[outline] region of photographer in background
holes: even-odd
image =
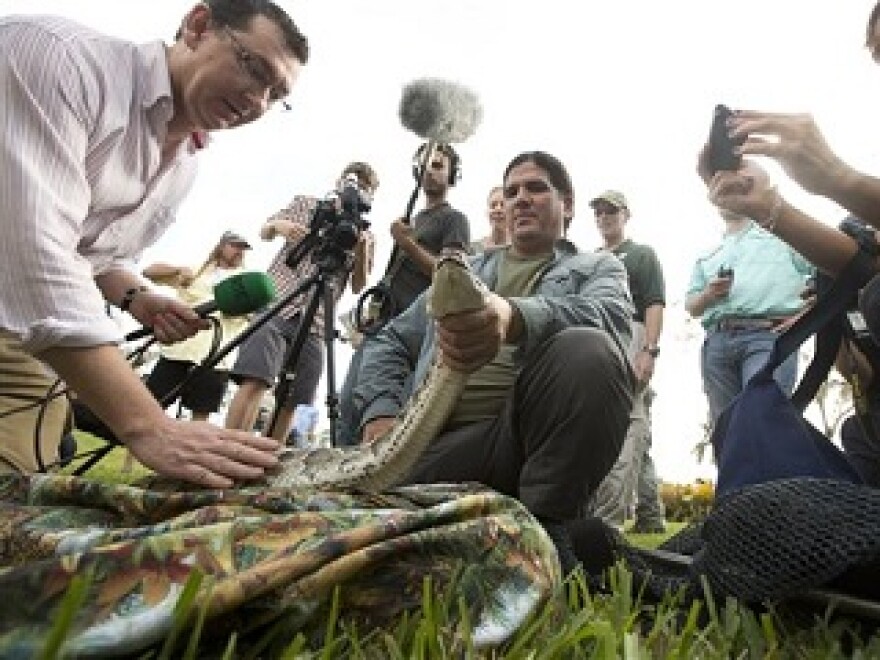
[[[404,312],[411,304],[430,284],[437,258],[445,250],[466,251],[470,241],[469,222],[464,214],[451,206],[447,200],[449,189],[457,183],[461,173],[460,157],[451,145],[438,144],[429,155],[420,187],[425,197],[425,206],[407,223],[402,217],[391,223],[390,232],[393,239],[395,257],[377,288],[384,288],[391,301],[391,318]],[[346,446],[357,444],[356,423],[363,411],[356,405],[353,394],[358,382],[364,347],[372,338],[366,336],[352,356],[340,394],[340,420],[338,434],[334,441],[339,445]],[[419,181],[420,167],[429,143],[422,143],[413,156],[412,171],[414,178]]]
[[[249,431],[253,429],[263,395],[274,383],[283,370],[292,370],[294,375],[285,401],[275,403],[280,406],[272,437],[286,442],[296,405],[313,403],[324,365],[324,351],[321,341],[324,331],[323,300],[319,305],[296,364],[285,364],[288,348],[302,322],[309,296],[309,291],[295,298],[275,316],[264,324],[240,346],[237,359],[230,374],[239,387],[229,406],[225,427]],[[293,269],[287,263],[288,258],[299,242],[310,232],[313,216],[318,205],[317,197],[296,196],[288,207],[271,217],[261,228],[260,237],[266,241],[281,237],[286,241],[272,261],[267,271],[274,281],[279,299],[287,296],[318,270],[308,253]],[[359,233],[351,268],[351,289],[356,294],[363,289],[372,266],[374,243],[371,232],[364,230]],[[343,169],[337,182],[337,189],[342,190],[348,175],[355,175],[361,195],[371,199],[379,184],[377,174],[368,163],[352,162]],[[337,301],[347,286],[347,272],[340,272],[332,283]]]

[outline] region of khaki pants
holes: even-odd
[[[58,450],[62,435],[66,431],[70,410],[67,398],[63,395],[55,397],[44,403],[46,396],[63,388],[63,383],[56,384],[56,379],[44,364],[23,350],[19,341],[6,334],[0,333],[0,474],[13,472],[32,473],[40,470],[34,439],[38,438],[40,456],[44,464],[54,463],[58,458]]]
[[[647,452],[651,437],[649,412],[647,399],[649,387],[635,392],[628,431],[616,462],[597,490],[592,501],[592,514],[609,524],[621,529],[633,507],[638,477],[642,467],[643,458]],[[631,361],[644,344],[644,324],[637,322],[632,322],[632,338],[629,355]]]

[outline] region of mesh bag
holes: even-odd
[[[829,584],[846,573],[849,569],[870,567],[880,561],[880,491],[867,487],[839,481],[808,478],[797,478],[759,484],[736,492],[721,500],[704,523],[702,532],[703,548],[695,556],[691,570],[694,575],[705,574],[713,590],[751,602],[782,599],[813,588]],[[875,583],[873,597],[880,599],[880,583]]]
[[[810,478],[792,478],[746,487],[721,499],[705,521],[685,528],[654,551],[631,546],[621,536],[608,536],[616,544],[614,555],[624,560],[647,595],[662,598],[666,592],[684,590],[685,596],[694,597],[702,593],[701,576],[705,576],[709,587],[716,596],[732,596],[746,603],[758,603],[782,600],[822,587],[834,587],[838,592],[880,602],[880,490],[839,481]]]

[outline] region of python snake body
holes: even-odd
[[[467,381],[467,374],[455,371],[442,363],[436,353],[425,380],[398,416],[391,430],[372,443],[343,448],[293,449],[282,455],[280,470],[267,478],[270,487],[299,488],[356,488],[372,491],[380,491],[394,484],[407,473],[433,438],[441,431],[453,409]],[[438,319],[450,314],[479,310],[485,305],[487,290],[484,284],[473,274],[462,256],[442,256],[436,266],[432,284],[427,294],[429,314]]]

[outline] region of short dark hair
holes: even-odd
[[[512,159],[504,171],[503,180],[506,181],[509,174],[516,167],[525,163],[533,163],[545,172],[550,183],[558,192],[572,199],[574,198],[574,189],[570,176],[565,167],[559,159],[549,153],[536,150],[523,152]],[[571,223],[572,217],[565,217],[564,227],[566,231]]]
[[[459,157],[456,151],[450,144],[442,143],[438,143],[436,146],[436,150],[443,154],[451,160],[458,161]],[[415,159],[423,155],[430,142],[425,142],[420,145],[414,155]]]
[[[530,161],[546,172],[551,185],[558,191],[567,196],[574,197],[574,191],[571,179],[565,167],[559,159],[548,153],[541,151],[530,151],[521,153],[512,159],[506,168],[503,177],[505,181],[513,168]]]
[[[204,0],[211,12],[212,21],[218,25],[241,30],[246,30],[255,16],[262,15],[278,26],[284,36],[286,45],[290,52],[303,64],[307,63],[309,56],[309,47],[308,40],[295,24],[290,16],[277,5],[269,0]]]
[[[449,177],[448,181],[449,185],[454,185],[460,177],[461,171],[461,164],[459,155],[451,145],[447,143],[438,143],[434,145],[435,151],[444,155],[449,160]],[[414,154],[413,159],[413,173],[418,181],[419,176],[418,173],[424,153],[428,147],[433,142],[425,142],[420,145]]]
[[[360,161],[354,161],[347,165],[342,172],[342,177],[350,173],[355,174],[360,182],[365,183],[374,191],[378,188],[379,184],[378,176],[375,170],[368,163]]]
[[[436,151],[444,155],[449,159],[451,168],[455,170],[458,166],[460,161],[460,157],[451,144],[439,143],[435,145]],[[425,142],[419,146],[414,155],[414,159],[420,159],[431,142]]]

